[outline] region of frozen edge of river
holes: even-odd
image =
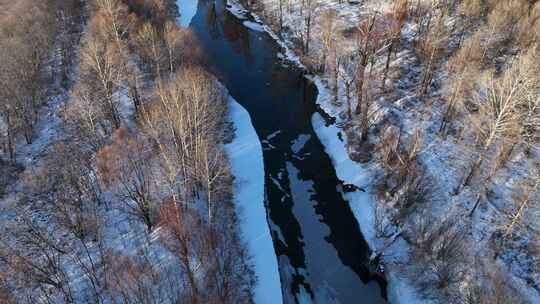
[[[357,162],[350,159],[346,146],[347,140],[346,134],[334,124],[327,127],[323,118],[316,112],[312,117],[312,123],[316,134],[325,148],[325,152],[331,157],[338,178],[346,184],[352,184],[365,190],[365,192],[357,191],[342,194],[345,199],[349,204],[352,211],[359,224],[365,239],[371,248],[378,248],[379,243],[376,237],[375,230],[374,215],[376,202],[371,197],[372,190],[371,177],[367,169]],[[388,264],[385,272],[388,283],[387,289],[389,302],[395,304],[425,303],[419,297],[413,287],[408,284],[405,279],[398,277],[398,270]],[[326,113],[331,113],[331,95],[318,76],[311,76],[309,77],[316,85],[319,91],[317,102]],[[397,242],[393,246],[401,247],[392,250],[404,255],[408,248]],[[338,134],[340,134],[344,141],[340,141]]]
[[[278,264],[268,223],[266,209],[264,202],[264,167],[261,143],[252,124],[249,114],[242,106],[231,97],[229,97],[229,120],[233,122],[235,129],[235,137],[230,144],[225,145],[225,149],[229,157],[232,173],[235,177],[234,192],[234,201],[240,220],[242,238],[247,243],[248,249],[254,265],[257,281],[254,293],[254,299],[257,304],[267,304],[282,303],[282,292]]]
[[[360,226],[363,236],[371,249],[376,248],[378,243],[374,231],[374,202],[370,196],[371,191],[370,176],[367,169],[360,164],[351,160],[346,149],[346,135],[335,125],[326,126],[320,114],[315,113],[312,118],[312,125],[317,136],[325,148],[325,152],[329,155],[335,168],[337,177],[346,184],[353,184],[366,190],[366,192],[357,191],[343,194]],[[421,299],[415,289],[403,278],[399,277],[398,269],[391,267],[387,267],[385,272],[388,283],[387,289],[389,302],[393,304],[430,303]],[[302,64],[299,58],[278,35],[255,14],[246,9],[240,4],[234,0],[227,0],[227,9],[239,19],[245,20],[247,15],[251,15],[256,22],[260,23],[261,27],[280,45],[285,53],[285,58],[307,71],[306,67]],[[320,77],[316,75],[306,75],[307,78],[314,82],[318,90],[318,94],[316,102],[327,114],[334,114],[331,103],[330,93]],[[398,250],[407,251],[406,246],[400,246]],[[343,141],[339,140],[338,133],[342,135]]]

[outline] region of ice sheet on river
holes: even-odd
[[[282,294],[278,264],[268,224],[264,202],[264,169],[262,149],[259,139],[253,127],[248,112],[232,98],[229,98],[229,118],[235,125],[235,137],[232,143],[224,146],[231,162],[232,172],[236,179],[234,192],[235,196],[234,200],[240,217],[242,235],[248,246],[249,252],[253,259],[258,282],[255,289],[255,303],[260,304],[269,303],[282,303]]]

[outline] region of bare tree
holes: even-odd
[[[353,112],[352,101],[352,91],[356,82],[357,70],[356,64],[358,63],[353,54],[344,54],[340,56],[339,62],[341,63],[341,68],[338,68],[338,74],[342,81],[345,87],[345,94],[347,106],[347,112],[349,119],[352,119]],[[337,52],[337,46],[336,49]]]
[[[163,36],[167,53],[169,68],[170,73],[174,74],[180,65],[185,64],[196,63],[201,60],[197,43],[191,31],[179,27],[175,22],[169,22],[165,24]]]
[[[156,289],[155,282],[160,279],[160,274],[156,268],[148,262],[142,259],[138,259],[123,255],[110,252],[108,255],[109,263],[111,266],[106,275],[108,276],[111,283],[111,290],[113,301],[118,298],[122,299],[122,303],[150,303],[148,304],[160,303],[156,293]]]
[[[71,102],[66,105],[62,110],[61,115],[63,119],[64,125],[74,140],[76,140],[81,146],[84,144],[94,151],[97,151],[107,138],[107,135],[113,132],[114,125],[109,121],[106,108],[100,103],[102,96],[101,92],[93,89],[97,84],[80,77],[71,91]]]
[[[6,117],[10,131],[14,131],[13,127],[15,122],[28,144],[32,142],[34,125],[37,121],[38,111],[45,102],[45,90],[48,80],[46,69],[49,65],[49,58],[53,43],[53,38],[55,27],[53,13],[45,2],[31,3],[24,1],[17,4],[12,16],[3,22],[4,31],[0,45],[0,53],[3,59],[0,80],[11,105],[7,111]],[[10,132],[11,142],[15,133]]]
[[[135,42],[138,52],[144,64],[146,64],[154,75],[160,78],[163,66],[170,64],[167,62],[167,48],[157,29],[151,23],[144,23],[136,33]],[[170,52],[174,51],[170,48],[172,45],[169,48]],[[168,41],[169,43],[173,43],[173,41]]]
[[[154,224],[153,219],[152,174],[149,157],[150,150],[139,140],[132,138],[124,127],[116,130],[113,136],[111,144],[103,147],[97,154],[96,161],[97,172],[100,180],[106,188],[116,190],[118,195],[124,202],[129,213],[143,220],[149,232],[151,231]]]
[[[173,197],[180,193],[183,203],[191,202],[194,194],[201,188],[200,181],[202,166],[197,160],[207,140],[211,141],[219,138],[225,110],[225,100],[221,90],[207,73],[198,68],[187,68],[177,73],[175,78],[168,82],[162,81],[157,84],[156,99],[147,107],[143,111],[145,133],[157,144],[162,166],[168,181]]]
[[[198,277],[198,270],[200,269],[205,258],[203,240],[195,235],[203,235],[205,227],[196,212],[190,208],[184,208],[180,209],[178,205],[173,202],[168,203],[164,203],[161,208],[159,214],[159,224],[162,228],[163,232],[160,236],[161,240],[165,247],[177,256],[184,272],[186,273],[190,291],[188,299],[189,303],[201,303],[203,290],[202,291]]]
[[[379,29],[376,27],[377,13],[373,13],[373,15],[367,20],[362,21],[357,28],[357,50],[359,54],[356,75],[356,85],[357,103],[355,111],[355,114],[360,116],[361,124],[361,140],[364,141],[367,139],[369,126],[368,115],[370,105],[369,102],[369,98],[364,98],[367,92],[365,88],[366,78],[365,71],[369,63],[373,63],[373,57],[381,47],[382,39]]]
[[[527,103],[531,94],[539,84],[536,75],[538,67],[531,63],[537,51],[532,50],[518,57],[504,73],[500,77],[496,78],[493,72],[487,74],[483,81],[482,87],[486,88],[485,92],[480,91],[476,96],[474,100],[474,106],[478,109],[477,113],[470,115],[472,125],[475,127],[477,137],[481,144],[481,151],[477,159],[473,164],[468,174],[466,175],[462,184],[464,186],[468,185],[476,171],[482,164],[493,145],[498,144],[504,144],[510,139],[520,135],[520,125],[523,121],[523,116],[522,106]]]
[[[70,68],[72,61],[74,47],[79,43],[78,39],[80,30],[80,24],[82,23],[83,7],[83,3],[79,0],[69,0],[65,1],[53,1],[55,5],[57,22],[57,39],[59,47],[61,65],[60,82],[65,88],[68,85]]]
[[[10,234],[18,240],[18,246],[16,247],[8,240],[3,239],[1,245],[0,260],[3,267],[7,267],[8,271],[17,279],[13,280],[24,286],[31,286],[35,288],[37,294],[35,298],[42,297],[51,302],[63,301],[67,303],[73,303],[73,293],[70,286],[67,272],[63,264],[67,250],[56,237],[37,220],[22,212],[18,219],[18,224]]]
[[[94,0],[94,4],[96,11],[91,22],[95,24],[95,26],[99,28],[98,34],[102,35],[101,39],[105,41],[112,41],[119,43],[132,31],[135,24],[134,17],[129,15],[127,6],[120,0]]]
[[[125,66],[123,60],[121,48],[126,47],[119,43],[111,43],[99,36],[99,28],[94,30],[92,26],[99,26],[99,18],[90,20],[90,29],[84,39],[83,45],[80,51],[80,81],[90,83],[96,97],[100,97],[98,101],[103,108],[107,119],[113,124],[114,128],[119,128],[121,123],[120,113],[118,112],[119,104],[118,96],[114,93],[119,89],[122,80]]]
[[[429,20],[428,24],[434,23],[436,25],[432,26],[428,25],[422,34],[422,38],[419,40],[417,49],[420,57],[423,62],[423,67],[420,86],[419,84],[418,94],[422,97],[426,95],[432,83],[435,71],[437,67],[437,63],[442,59],[444,47],[447,43],[448,35],[444,23],[444,19],[445,15],[443,13],[436,15],[435,20]],[[435,14],[433,10],[430,14]]]
[[[215,204],[227,196],[231,191],[231,182],[230,169],[226,157],[220,147],[211,139],[206,139],[201,145],[198,155],[197,154],[200,170],[200,181],[206,193],[206,197],[208,213],[208,220],[210,224],[212,224],[215,211]]]
[[[77,238],[83,240],[88,238],[97,239],[97,206],[101,202],[100,197],[101,191],[95,181],[96,175],[88,154],[83,152],[75,145],[57,144],[45,160],[45,165],[41,167],[35,172],[26,176],[27,193],[40,198],[48,203],[47,208],[54,217],[56,224],[70,232]]]
[[[475,86],[475,79],[480,75],[480,67],[478,61],[473,59],[473,55],[478,42],[473,40],[467,40],[462,46],[448,61],[448,69],[451,76],[451,94],[446,100],[446,109],[444,110],[439,132],[445,135],[448,127],[458,113],[459,107],[463,100],[471,99]]]
[[[538,94],[536,90],[532,90],[527,94],[523,107],[523,117],[521,121],[521,134],[526,146],[525,150],[526,154],[530,154],[531,150],[536,149],[540,149],[540,98],[538,98]]]
[[[335,43],[336,45],[335,32],[337,11],[331,9],[323,12],[321,22],[322,31],[321,36],[321,41],[323,46],[322,53],[322,57],[321,61],[323,65],[322,70],[324,71],[326,70],[327,58],[332,51],[336,48]],[[335,55],[334,58],[338,58]]]
[[[304,2],[305,12],[304,10],[305,15],[303,15],[304,28],[303,41],[303,54],[309,54],[310,48],[311,35],[312,27],[316,13],[320,6],[319,0],[305,0]]]
[[[401,38],[401,31],[408,17],[409,9],[409,0],[397,0],[393,2],[392,12],[386,16],[386,35],[389,42],[387,55],[385,67],[383,75],[382,83],[382,87],[383,91],[384,91],[392,54],[398,48]]]
[[[540,162],[537,162],[532,170],[531,179],[524,181],[519,190],[522,194],[517,194],[514,196],[515,208],[507,215],[508,219],[508,223],[504,226],[504,237],[508,237],[514,232],[515,228],[521,225],[525,216],[525,212],[535,203],[535,197],[537,197],[540,190]]]
[[[412,259],[424,261],[415,272],[417,280],[418,288],[423,291],[426,296],[436,296],[428,293],[433,292],[433,287],[435,287],[435,291],[440,293],[438,297],[449,291],[451,286],[460,282],[463,278],[463,273],[461,270],[466,261],[465,250],[465,236],[461,225],[450,220],[445,220],[438,224],[433,223],[429,221],[429,216],[419,214],[410,225],[412,231],[408,231],[403,235],[406,239],[414,244]]]

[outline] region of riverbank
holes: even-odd
[[[371,249],[375,252],[384,247],[385,239],[376,238],[376,203],[373,198],[374,187],[372,183],[374,179],[373,164],[363,165],[351,159],[347,150],[347,134],[335,125],[326,125],[324,121],[320,115],[315,114],[312,119],[315,131],[332,159],[338,176],[344,183],[353,185],[366,191],[343,192],[343,195],[357,219],[363,234]],[[409,249],[406,243],[401,239],[397,239],[391,246],[387,248],[382,259],[383,263],[385,276],[388,282],[387,290],[389,303],[430,303],[421,299],[406,278],[400,276],[400,269],[393,264],[403,262]],[[331,113],[331,95],[326,87],[315,75],[310,77],[317,85],[319,92],[317,102],[326,113]]]
[[[368,195],[346,192],[352,209],[371,248],[377,252],[384,251],[383,260],[390,283],[389,295],[410,291],[417,296],[439,302],[465,301],[471,297],[482,299],[511,298],[513,302],[536,303],[540,294],[538,279],[538,222],[533,201],[538,201],[538,150],[526,152],[527,138],[513,137],[510,149],[503,140],[484,152],[479,150],[479,128],[470,122],[483,116],[470,109],[457,108],[452,102],[476,103],[474,98],[452,95],[461,92],[461,74],[453,75],[452,68],[480,62],[465,55],[466,60],[459,62],[459,56],[472,50],[480,53],[497,49],[497,42],[480,48],[478,39],[487,40],[485,28],[494,25],[480,23],[470,27],[471,20],[458,3],[448,6],[434,6],[432,1],[280,1],[266,0],[257,3],[231,0],[231,10],[240,15],[248,12],[234,2],[246,3],[255,20],[265,24],[263,28],[285,49],[283,57],[317,74],[309,77],[319,87],[318,106],[335,120],[327,131],[328,121],[315,116],[314,123],[324,127],[316,133],[324,143],[340,179],[347,183],[363,185]],[[508,51],[488,55],[493,63],[509,66],[521,56]],[[487,69],[480,68],[470,81],[475,88],[473,94],[484,94],[481,73]],[[374,54],[366,54],[368,61],[363,65],[361,82],[357,77],[363,52],[369,53],[372,47]],[[493,16],[500,15],[504,5],[489,5]],[[425,56],[430,43],[436,43],[437,55]],[[442,246],[451,240],[455,243],[441,256]],[[480,168],[475,168],[477,157],[487,157]],[[522,48],[516,41],[508,40],[514,50]],[[362,47],[357,40],[367,33],[367,39]],[[410,287],[392,287],[392,280]],[[432,27],[434,18],[441,20],[440,27]],[[358,90],[366,97],[357,99]],[[362,106],[355,107],[358,100],[363,101]],[[372,34],[369,24],[374,25]]]
[[[347,201],[357,220],[362,232],[372,251],[376,251],[383,246],[385,240],[377,239],[375,229],[375,203],[371,197],[373,192],[371,181],[374,176],[370,169],[352,160],[347,151],[347,135],[335,124],[327,125],[324,119],[316,112],[312,118],[313,127],[326,152],[331,158],[338,178],[346,184],[354,185],[366,191],[342,192],[343,197]],[[399,239],[388,249],[382,261],[387,263],[384,270],[388,282],[387,291],[389,303],[430,303],[421,300],[418,294],[407,280],[399,275],[400,269],[396,266],[392,266],[392,262],[398,262],[404,258],[408,250],[407,245],[403,240]],[[240,4],[233,0],[227,0],[229,11],[239,19],[248,19],[248,14],[258,23],[257,26],[249,25],[251,29],[267,32],[282,48],[284,53],[283,58],[294,63],[306,71],[309,71],[302,63],[299,56],[288,46],[293,43],[279,37],[269,26],[264,24],[263,19],[256,14],[246,9]],[[305,76],[314,83],[318,90],[317,103],[325,113],[340,121],[334,105],[330,104],[332,100],[329,89],[319,76],[309,74]],[[243,21],[251,24],[257,24],[252,21]],[[386,258],[391,255],[391,259]]]
[[[281,286],[278,263],[268,224],[266,209],[264,201],[264,164],[261,143],[251,121],[249,113],[233,98],[228,96],[228,121],[232,123],[234,128],[234,139],[224,147],[231,166],[231,172],[235,179],[233,189],[233,200],[240,223],[240,231],[242,240],[247,244],[248,254],[253,264],[257,280],[254,291],[254,303],[263,304],[283,303]],[[197,1],[191,2],[187,1],[177,22],[184,27],[188,27],[197,11]]]
[[[248,112],[230,96],[229,99],[229,120],[233,122],[235,131],[233,141],[224,147],[231,163],[231,172],[235,178],[234,189],[234,201],[240,221],[240,229],[243,240],[246,244],[252,259],[257,280],[254,292],[254,302],[258,304],[271,304],[283,302],[278,264],[268,224],[264,200],[264,167],[261,143],[254,129]]]

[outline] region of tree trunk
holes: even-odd
[[[339,71],[339,60],[336,59],[338,58],[335,58],[333,67],[332,76],[334,84],[333,87],[333,91],[334,104],[339,105],[339,79],[338,75]]]
[[[365,70],[367,62],[367,55],[363,53],[360,64],[358,65],[356,79],[357,102],[357,106],[355,112],[356,115],[360,115],[362,113],[363,105],[362,107],[363,99],[363,94],[364,78]]]
[[[433,62],[435,57],[436,48],[435,46],[431,52],[430,58],[426,67],[425,67],[422,79],[420,92],[420,96],[425,96],[431,83],[432,77]]]
[[[9,111],[8,109],[6,117],[7,131],[8,148],[10,161],[14,164],[15,162],[15,153],[14,149],[13,132],[13,127],[11,121],[11,116]]]
[[[477,161],[476,160],[469,172],[466,176],[462,184],[462,188],[469,185],[472,178],[478,167],[479,168],[482,164],[484,159],[482,155],[480,155]]]
[[[279,32],[281,33],[283,29],[283,1],[285,0],[279,0]]]
[[[362,110],[361,119],[361,140],[363,143],[366,139],[367,141],[369,126],[368,118],[369,102],[369,98],[365,98],[367,99],[364,99],[364,105]]]
[[[311,8],[306,19],[306,37],[305,48],[305,52],[303,52],[307,55],[309,52],[310,35],[311,27]]]
[[[352,117],[352,113],[351,96],[351,84],[350,82],[346,82],[345,85],[346,92],[347,110],[348,118],[351,119]]]
[[[357,97],[358,101],[357,106],[355,113],[357,115],[361,114],[362,108],[363,91],[364,81],[364,76],[365,70],[369,56],[370,56],[368,48],[371,34],[375,22],[376,16],[375,14],[372,19],[365,39],[361,56],[360,64],[358,65],[356,78],[357,80]]]
[[[443,115],[441,125],[438,132],[444,135],[446,132],[446,128],[448,123],[453,115],[454,110],[455,102],[457,98],[457,95],[461,88],[462,82],[461,78],[457,85],[454,89],[453,93],[446,109]]]
[[[129,94],[130,94],[134,105],[135,111],[135,113],[137,113],[141,102],[139,93],[137,87],[136,83],[135,85],[130,85],[129,88]]]
[[[112,83],[108,81],[105,85],[106,93],[106,101],[108,105],[110,114],[114,126],[117,130],[120,126],[120,119],[115,105],[113,100]]]
[[[184,266],[187,273],[189,283],[193,297],[193,304],[198,304],[199,302],[199,292],[194,272],[189,261],[189,257],[188,255],[189,249],[187,248],[187,244],[185,244],[185,240],[183,240],[181,245],[182,247],[183,255],[182,253],[181,261]]]
[[[394,43],[395,39],[392,39],[390,44],[389,47],[387,55],[385,67],[383,75],[382,84],[382,90],[384,93],[385,89],[385,85],[389,68],[390,65],[391,55],[392,54],[395,42]]]

